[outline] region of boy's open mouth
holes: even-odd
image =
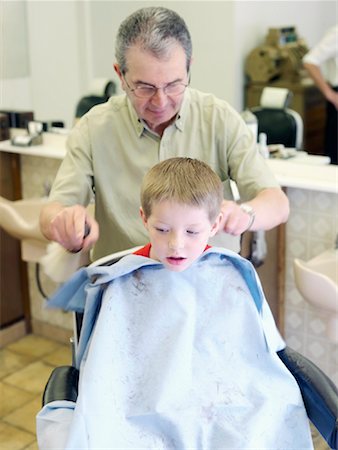
[[[175,256],[171,256],[173,257],[167,257],[167,261],[171,264],[178,264],[186,260],[186,258],[177,256],[177,257]]]

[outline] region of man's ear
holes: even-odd
[[[141,206],[139,209],[140,214],[143,224],[147,230],[147,219],[143,210]]]
[[[210,236],[211,237],[215,236],[215,234],[219,231],[220,225],[222,221],[223,217],[223,213],[221,211],[216,218],[213,224],[211,229]]]
[[[193,57],[191,57],[188,65],[189,83],[190,82],[191,70],[191,66],[193,62]]]
[[[126,83],[120,68],[120,65],[116,63],[114,65],[114,69],[119,78],[121,83],[121,87],[123,91],[126,91],[127,89]]]
[[[119,64],[115,63],[113,66],[115,71],[122,82],[122,75]]]

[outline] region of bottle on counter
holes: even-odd
[[[257,118],[249,109],[245,109],[245,110],[241,112],[241,116],[244,121],[248,127],[251,131],[254,137],[255,141],[256,142],[257,142],[258,130],[258,122]]]
[[[261,132],[259,135],[258,145],[258,149],[261,155],[266,159],[268,159],[270,155],[267,143],[267,137],[266,133]]]

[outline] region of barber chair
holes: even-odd
[[[259,106],[251,108],[251,112],[257,117],[258,123],[258,134],[264,132],[267,136],[267,144],[281,144],[288,148],[292,148],[301,149],[303,141],[303,121],[299,113],[294,110],[287,108],[293,95],[288,89],[280,88],[265,87],[262,92]]]
[[[306,411],[309,419],[332,449],[338,450],[338,390],[334,383],[329,379],[327,375],[308,359],[296,351],[287,347],[282,350],[277,352],[279,358],[293,375],[297,382],[301,392],[305,406]],[[52,402],[63,400],[76,403],[78,394],[79,371],[74,365],[57,367],[53,370],[43,393],[42,404],[44,406]],[[129,253],[133,253],[138,247],[128,251],[119,253],[102,258],[92,264],[95,266],[101,266],[114,264],[122,257]],[[81,328],[82,314],[75,313],[76,318],[75,323],[74,337],[75,341],[73,344],[76,348]]]
[[[103,79],[95,79],[91,84],[89,91],[87,95],[81,98],[76,107],[75,118],[78,119],[82,117],[86,113],[94,106],[98,104],[105,103],[110,97],[116,93],[116,87],[115,83],[111,80]]]

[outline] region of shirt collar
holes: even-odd
[[[188,87],[185,92],[181,107],[173,124],[177,127],[178,130],[183,131],[188,109],[188,105],[190,101],[190,91]],[[128,108],[132,122],[138,136],[139,138],[145,130],[151,132],[147,127],[144,121],[138,117],[134,108],[128,96],[126,96]]]
[[[136,132],[138,137],[140,137],[142,134],[145,128],[145,124],[143,123],[141,119],[139,119],[133,106],[130,100],[126,94],[126,100],[129,112],[131,118],[132,124]]]

